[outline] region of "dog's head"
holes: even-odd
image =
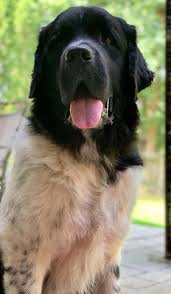
[[[79,129],[92,128],[96,128],[105,124],[111,124],[115,112],[121,117],[129,103],[135,103],[137,93],[150,85],[153,79],[153,73],[149,70],[143,57],[136,44],[136,31],[134,26],[128,24],[123,20],[111,15],[103,9],[95,7],[73,7],[62,13],[51,23],[42,29],[40,33],[38,46],[35,55],[35,62],[30,92],[30,97],[42,103],[42,107],[48,108],[51,104],[51,113],[62,120],[66,119],[64,114],[67,113],[71,123]]]

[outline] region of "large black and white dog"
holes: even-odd
[[[16,149],[16,160],[1,203],[0,214],[0,245],[3,268],[3,283],[6,294],[79,294],[88,293],[113,294],[119,291],[118,281],[121,246],[127,233],[131,209],[135,198],[135,192],[141,175],[142,161],[137,150],[136,133],[139,117],[136,101],[138,92],[149,86],[153,80],[153,76],[136,44],[136,31],[134,26],[127,24],[124,20],[112,16],[103,9],[95,7],[73,7],[61,14],[52,22],[41,30],[35,58],[30,94],[33,99],[31,116],[19,135],[19,142]]]

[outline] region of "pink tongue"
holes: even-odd
[[[102,111],[103,109],[103,104],[100,100],[92,99],[79,99],[71,102],[70,107],[70,112],[73,123],[75,126],[81,129],[95,128],[98,124],[100,120]]]

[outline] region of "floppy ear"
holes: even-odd
[[[127,31],[128,37],[127,35],[128,41],[128,70],[129,80],[130,94],[136,98],[137,93],[146,88],[152,83],[154,77],[154,73],[148,69],[147,63],[146,62],[142,54],[137,46],[137,42],[136,29],[134,26],[126,24],[129,26],[129,27]]]
[[[34,66],[32,75],[32,79],[31,83],[30,88],[29,98],[35,98],[39,96],[40,92],[40,84],[42,68],[42,64],[45,50],[46,45],[47,33],[47,27],[43,27],[39,33],[38,44],[35,54]]]
[[[128,92],[130,96],[136,99],[137,93],[149,86],[152,82],[154,77],[154,73],[148,69],[148,68],[147,64],[142,54],[137,46],[137,37],[136,30],[135,26],[127,24],[123,19],[118,18],[124,32],[127,39],[128,46],[127,55],[128,77]]]

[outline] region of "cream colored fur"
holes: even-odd
[[[130,215],[135,199],[135,193],[141,177],[141,168],[134,167],[118,173],[117,180],[114,184],[110,185],[106,183],[105,173],[98,168],[99,157],[95,145],[88,141],[82,148],[80,160],[77,159],[68,151],[52,143],[42,136],[31,134],[27,126],[19,136],[19,141],[16,151],[16,160],[0,206],[0,243],[5,267],[14,266],[17,270],[22,266],[29,264],[29,269],[32,274],[30,284],[26,283],[25,288],[30,290],[30,294],[57,294],[71,294],[82,293],[92,287],[98,273],[104,273],[106,266],[119,264],[121,245],[127,233]],[[10,285],[10,276],[8,272],[5,277],[6,294],[18,294],[15,285]],[[18,271],[15,276],[18,282],[22,281],[23,277]],[[49,278],[43,289],[43,281],[48,274]]]

